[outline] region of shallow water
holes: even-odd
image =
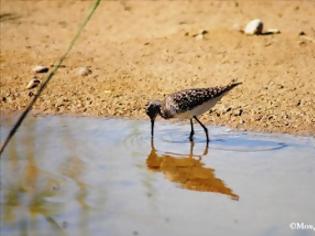
[[[315,235],[313,230],[293,230],[289,228],[290,223],[299,222],[315,225],[314,181],[315,177],[315,139],[311,137],[300,137],[242,132],[216,127],[209,127],[211,141],[207,149],[203,130],[196,125],[195,144],[188,143],[189,125],[157,121],[154,145],[150,141],[150,122],[130,120],[47,116],[27,119],[1,158],[1,175],[0,214],[1,226],[0,235],[184,235],[265,235]],[[1,118],[0,136],[2,141],[14,119],[7,116]]]

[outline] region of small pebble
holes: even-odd
[[[90,69],[87,67],[80,67],[79,69],[78,67],[77,74],[81,76],[86,76],[92,73],[91,69]]]
[[[38,65],[34,67],[33,70],[34,73],[47,73],[49,70],[49,68],[45,66],[39,65]]]
[[[258,35],[262,33],[263,29],[263,22],[259,19],[255,19],[251,21],[245,26],[244,31],[244,33],[250,35]]]
[[[196,34],[193,35],[193,36],[196,40],[200,40],[204,39],[204,35],[208,33],[208,31],[206,30],[200,30],[200,32]]]
[[[238,109],[234,111],[233,114],[235,116],[241,116],[243,112],[243,109]]]
[[[29,84],[25,87],[30,90],[31,89],[35,88],[36,87],[40,84],[40,80],[35,77],[28,83]]]
[[[301,45],[305,45],[307,43],[304,41],[299,41],[298,44]]]
[[[200,30],[199,34],[200,34],[204,35],[208,33],[208,31],[206,30]]]
[[[232,110],[232,107],[228,107],[227,109],[226,107],[225,113],[226,113]]]
[[[195,38],[196,40],[200,40],[204,39],[204,36],[201,34],[199,34],[195,36]]]

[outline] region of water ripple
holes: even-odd
[[[209,148],[211,149],[228,151],[247,152],[254,152],[263,151],[278,150],[284,148],[289,145],[283,142],[275,141],[271,138],[268,137],[242,134],[234,134],[230,132],[228,133],[217,133],[210,135],[210,139]],[[160,139],[164,142],[169,143],[182,144],[191,142],[188,140],[189,132],[190,131],[184,130],[180,127],[176,127],[172,128],[167,128],[160,131],[156,138]],[[206,141],[204,131],[200,130],[195,133],[194,138],[194,143],[205,143]]]
[[[266,137],[252,136],[243,135],[229,134],[220,134],[215,136],[216,138],[212,141],[210,141],[210,147],[211,149],[228,151],[245,152],[254,152],[269,151],[282,149],[287,147],[288,145],[289,144],[283,142],[275,141]]]
[[[290,145],[284,142],[279,142],[276,138],[260,135],[250,135],[246,133],[240,133],[228,132],[225,130],[217,130],[216,128],[215,132],[210,132],[210,138],[209,149],[240,152],[256,152],[276,150],[285,148]],[[161,126],[155,130],[155,135],[154,140],[156,145],[163,146],[173,149],[182,149],[185,145],[190,143],[189,138],[189,134],[190,130],[185,126],[179,125],[171,125],[166,126]],[[150,130],[143,127],[132,132],[124,138],[124,144],[128,147],[133,147],[137,148],[143,146],[144,143],[150,143]],[[195,130],[194,143],[198,144],[206,143],[206,138],[203,130]]]

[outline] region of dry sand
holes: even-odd
[[[206,123],[259,131],[284,132],[307,135],[315,135],[315,16],[315,1],[182,1],[136,1],[103,1],[62,68],[58,72],[34,107],[34,112],[42,114],[75,114],[108,117],[113,116],[137,118],[146,118],[143,108],[147,100],[162,98],[166,94],[186,88],[224,85],[235,79],[242,81],[243,85],[230,92],[217,106],[201,117]],[[92,1],[31,1],[1,0],[0,16],[1,38],[0,68],[1,82],[0,100],[1,112],[20,111],[29,103],[32,94],[25,88],[33,76],[32,68],[37,65],[51,65],[62,55],[86,13]],[[266,28],[277,28],[281,30],[281,34],[258,36],[246,36],[235,29],[258,17],[263,20]],[[78,76],[78,69],[83,66],[89,67],[93,73],[86,76]],[[207,30],[204,39],[199,40],[192,36],[202,30]],[[41,81],[45,74],[38,77]],[[302,30],[306,34],[300,36]]]

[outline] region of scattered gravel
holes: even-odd
[[[107,1],[105,6],[100,6],[107,14],[100,14],[89,23],[88,32],[82,36],[66,62],[66,67],[58,71],[34,106],[33,112],[40,114],[75,114],[105,117],[122,116],[134,119],[148,120],[143,108],[149,99],[163,99],[163,94],[168,94],[182,89],[221,85],[228,83],[235,77],[244,83],[227,94],[214,108],[213,112],[207,112],[199,118],[207,125],[220,125],[258,131],[283,132],[315,135],[315,92],[314,74],[315,62],[314,58],[315,42],[314,15],[311,10],[314,4],[310,1],[304,0],[302,2],[292,1],[275,1],[271,4],[267,4],[263,1],[238,1],[238,6],[222,1],[216,1],[211,4],[207,1],[173,1],[169,4],[159,1],[155,2],[153,8],[151,1],[132,1],[133,11],[116,11],[122,7],[119,1]],[[30,101],[29,92],[35,93],[39,86],[31,91],[25,88],[31,79],[33,74],[43,81],[38,75],[32,72],[32,67],[39,64],[48,66],[51,72],[51,64],[58,59],[64,50],[68,39],[77,25],[77,14],[67,15],[67,27],[55,27],[55,20],[58,15],[66,15],[70,7],[72,12],[80,12],[86,5],[85,1],[57,1],[61,4],[49,4],[50,1],[33,1],[20,7],[19,1],[7,1],[1,5],[3,12],[15,12],[33,16],[31,21],[14,20],[1,22],[1,30],[6,33],[1,35],[0,98],[1,112],[22,111]],[[240,21],[248,17],[264,17],[262,35],[267,27],[274,28],[281,26],[282,35],[277,36],[248,36],[231,29],[234,23],[238,23],[243,31],[247,22]],[[94,73],[87,76],[78,75],[78,69],[85,66]],[[54,35],[47,37],[47,29],[54,28]],[[199,29],[209,29],[209,34],[202,33]],[[129,19],[135,19],[142,24],[135,24]],[[197,41],[197,35],[204,40]],[[104,29],[107,33],[101,33],[100,29]],[[240,27],[234,24],[235,30]],[[38,28],[38,24],[46,26]],[[219,14],[223,9],[225,14]],[[295,10],[298,5],[300,10]]]

